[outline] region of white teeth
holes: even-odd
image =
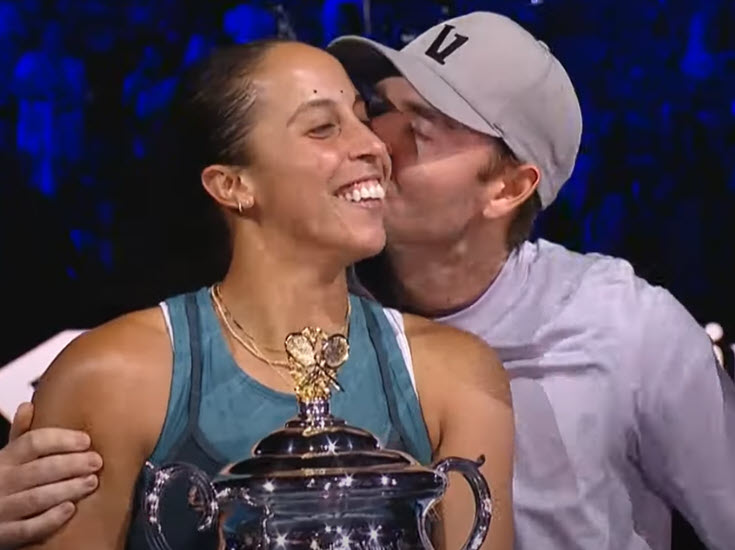
[[[339,197],[350,202],[359,202],[364,200],[373,199],[379,200],[385,198],[385,190],[379,183],[368,182],[357,186],[346,192],[340,193]]]

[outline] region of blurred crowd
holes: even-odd
[[[276,35],[322,45],[341,33],[365,34],[398,47],[438,20],[481,8],[509,14],[546,42],[568,69],[582,101],[586,129],[577,169],[553,208],[542,216],[536,233],[576,249],[624,256],[633,262],[640,274],[669,288],[702,322],[719,321],[730,336],[735,329],[735,297],[731,223],[735,210],[735,36],[729,31],[735,20],[735,4],[729,0],[686,2],[682,0],[458,0],[453,2],[313,0],[230,2],[220,1],[128,0],[120,3],[103,0],[0,0],[0,155],[4,176],[0,185],[0,261],[6,298],[2,299],[15,322],[0,358],[8,359],[44,337],[63,328],[89,325],[125,310],[146,305],[163,295],[205,283],[214,272],[203,259],[209,249],[207,235],[191,230],[190,216],[200,215],[186,205],[199,199],[195,185],[172,176],[178,158],[164,154],[174,137],[169,110],[184,72],[214,45]]]

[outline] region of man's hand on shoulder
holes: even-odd
[[[33,405],[25,402],[19,407],[12,424],[9,444],[0,451],[0,549],[16,548],[43,539],[57,530],[72,517],[76,508],[75,503],[95,490],[98,482],[96,472],[102,467],[102,459],[99,454],[89,451],[90,439],[88,435],[78,431],[50,428],[29,431],[33,417]]]

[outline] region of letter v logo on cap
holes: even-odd
[[[447,57],[453,53],[470,39],[466,36],[456,33],[453,41],[442,50],[440,51],[441,46],[451,31],[456,27],[446,24],[433,42],[426,51],[426,55],[430,57],[439,63],[444,65]]]

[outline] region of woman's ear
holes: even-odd
[[[202,185],[210,196],[219,204],[224,207],[242,214],[254,205],[254,196],[252,188],[246,176],[242,171],[230,166],[216,164],[208,166],[202,171],[201,176]]]

